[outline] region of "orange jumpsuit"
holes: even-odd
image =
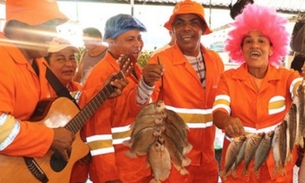
[[[296,88],[300,84],[302,79],[297,72],[280,68],[278,69],[273,66],[269,65],[269,67],[258,93],[250,77],[251,77],[247,70],[247,65],[245,64],[236,70],[227,70],[221,77],[218,87],[217,94],[213,108],[213,112],[222,111],[234,117],[238,118],[242,121],[246,133],[253,133],[273,131],[277,125],[282,122],[292,103],[292,99],[296,92]],[[259,178],[257,179],[252,171],[254,166],[253,161],[251,162],[248,170],[249,176],[245,176],[241,173],[244,167],[243,161],[237,168],[237,173],[238,177],[234,178],[230,175],[222,182],[231,183],[229,182],[240,183],[248,182],[255,183],[271,183],[278,182],[285,183],[292,182],[293,172],[293,168],[296,158],[296,148],[294,148],[293,156],[293,160],[288,163],[286,167],[287,176],[281,176],[273,173],[275,166],[275,162],[271,151],[266,161],[259,170]],[[224,143],[221,166],[224,167],[226,150],[230,142],[226,137]]]
[[[167,181],[169,183],[185,183],[192,182],[196,183],[203,182],[216,183],[218,180],[218,165],[215,159],[214,147],[215,127],[212,123],[212,108],[219,78],[224,69],[224,66],[222,60],[216,52],[205,49],[201,44],[201,49],[203,52],[206,69],[206,88],[204,89],[195,70],[180,50],[176,43],[174,46],[164,51],[158,53],[149,60],[149,64],[156,63],[158,64],[158,58],[165,69],[162,82],[161,80],[156,83],[154,91],[152,95],[153,103],[159,99],[164,101],[167,108],[173,110],[181,116],[187,124],[190,130],[188,132],[188,141],[192,144],[193,148],[187,155],[191,160],[191,165],[185,168],[190,172],[185,176],[182,175],[172,166],[170,175]],[[130,109],[133,114],[137,114],[140,108],[139,106],[136,106],[135,92],[133,92],[128,99],[130,103]]]
[[[125,183],[135,183],[146,182],[145,178],[150,175],[150,169],[146,167],[146,158],[145,156],[134,159],[129,158],[124,154],[130,149],[121,143],[129,138],[131,131],[130,126],[134,119],[134,118],[129,115],[129,112],[126,106],[126,99],[131,90],[138,84],[138,78],[142,78],[142,72],[139,65],[135,65],[136,77],[130,74],[127,77],[129,84],[125,87],[121,96],[105,100],[104,102],[87,122],[83,129],[86,141],[90,148],[90,152],[92,157],[92,161],[89,166],[89,174],[91,181],[98,183],[119,179]],[[110,53],[107,53],[104,59],[95,66],[89,75],[83,87],[83,91],[80,98],[79,104],[82,109],[89,101],[93,97],[102,89],[107,78],[113,73],[118,73],[120,69],[116,61],[111,55]],[[73,170],[72,179],[73,180],[80,170],[75,166]]]
[[[55,97],[55,93],[47,81],[45,77],[46,66],[41,63],[45,62],[44,59],[36,59],[39,70],[40,77],[38,77],[30,64],[19,50],[14,44],[6,43],[7,38],[2,34],[0,34],[0,52],[1,57],[0,78],[0,131],[0,154],[12,156],[17,156],[40,157],[44,156],[49,149],[53,140],[54,133],[52,129],[44,126],[35,124],[28,121],[34,110],[39,100],[44,98]]]

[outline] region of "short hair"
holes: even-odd
[[[88,27],[88,28],[83,29],[83,34],[87,34],[91,37],[100,38],[102,38],[102,33],[96,28],[92,27]]]

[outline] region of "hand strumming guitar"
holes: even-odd
[[[68,152],[70,152],[72,148],[72,142],[73,142],[75,138],[75,134],[65,128],[61,127],[59,128],[54,128],[54,138],[51,146],[51,150],[55,151],[60,153],[65,160],[68,161],[69,159]]]

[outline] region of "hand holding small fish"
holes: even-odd
[[[155,82],[159,80],[162,76],[164,71],[164,69],[163,65],[159,64],[146,64],[143,69],[143,77],[144,81],[147,85],[151,87],[155,85]]]
[[[226,124],[224,130],[225,128],[225,132],[227,136],[232,137],[237,137],[243,135],[245,133],[242,122],[241,122],[239,118],[236,118],[231,117],[227,118],[227,119],[225,123]]]

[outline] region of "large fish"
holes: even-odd
[[[280,155],[280,159],[281,167],[284,168],[286,164],[287,150],[287,122],[285,119],[280,125],[279,139]]]
[[[274,133],[274,131],[272,131],[267,133],[266,133],[259,144],[255,153],[254,160],[254,171],[256,175],[257,177],[258,175],[258,170],[266,160],[270,152],[270,151],[272,144],[272,140]]]
[[[182,150],[181,144],[175,143],[175,139],[168,136],[164,133],[162,133],[161,137],[164,141],[164,144],[170,154],[171,160],[176,169],[183,175],[187,174],[188,172],[185,168],[185,166],[188,166],[191,162],[191,160],[185,156],[183,155]]]
[[[149,115],[146,115],[136,119],[134,123],[131,126],[132,131],[130,137],[131,137],[130,142],[132,143],[134,139],[134,138],[138,132],[147,127],[154,127],[154,126],[162,124],[163,118],[161,115],[157,114],[153,114]]]
[[[138,132],[135,137],[133,142],[130,147],[130,150],[127,152],[126,153],[127,156],[131,158],[136,158],[136,155],[142,156],[147,154],[148,151],[151,144],[155,143],[159,137],[160,137],[162,132],[162,128],[159,126],[155,126],[153,127],[147,127]]]
[[[272,142],[272,152],[275,163],[275,169],[273,170],[273,174],[275,174],[279,171],[281,167],[280,168],[281,163],[280,152],[280,125],[279,125],[275,128],[274,132],[274,136]]]
[[[145,105],[140,111],[137,116],[137,118],[144,117],[142,116],[156,114],[164,115],[165,106],[164,101],[159,100],[159,101]]]
[[[256,150],[263,137],[265,133],[257,133],[259,134],[254,134],[249,137],[248,138],[245,149],[244,160],[244,167],[243,174],[249,175],[248,174],[248,168],[251,161],[254,157]]]
[[[175,112],[171,110],[167,109],[165,109],[166,117],[164,120],[168,123],[170,123],[175,126],[175,127],[178,131],[181,136],[186,139],[187,139],[187,133],[188,127],[182,118]]]
[[[288,129],[289,143],[289,153],[291,154],[296,141],[297,129],[297,108],[295,104],[292,104],[288,113],[288,116],[286,117],[287,121]]]
[[[191,151],[192,147],[192,146],[188,141],[187,137],[183,135],[180,135],[181,132],[172,124],[174,123],[169,123],[164,121],[162,124],[163,124],[165,128],[164,132],[165,134],[173,139],[174,139],[175,143],[182,147],[182,153],[185,154]],[[179,150],[180,152],[180,149]]]
[[[304,145],[304,140],[303,140],[305,124],[305,111],[304,113],[305,107],[304,108],[305,102],[305,94],[303,85],[302,84],[298,87],[297,92],[297,94],[294,100],[297,106],[297,140],[297,144],[301,146],[303,149]]]
[[[246,139],[246,136],[244,135],[237,137],[233,139],[233,140],[229,145],[226,152],[225,159],[225,167],[221,175],[225,177],[229,172],[229,171],[235,162],[238,154],[239,153],[241,148],[243,144]]]
[[[248,138],[249,137],[253,134],[248,134],[246,137],[246,138],[243,143],[236,157],[236,159],[233,165],[232,166],[230,171],[232,172],[232,176],[236,178],[237,176],[236,171],[235,171],[237,167],[242,161],[244,158],[245,151]]]
[[[162,142],[157,141],[151,145],[148,152],[147,157],[147,161],[149,166],[150,164],[153,173],[153,177],[155,177],[149,182],[152,183],[160,183],[168,178],[171,168],[171,164],[170,155],[168,151]]]

